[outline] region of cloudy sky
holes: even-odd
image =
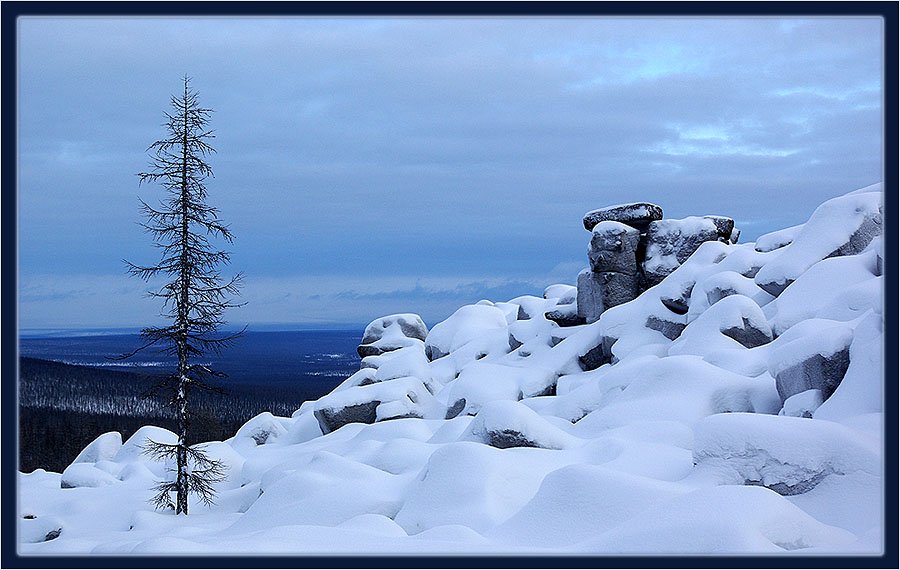
[[[587,260],[583,212],[633,200],[660,204],[668,218],[717,213],[734,217],[745,241],[804,221],[823,200],[882,180],[882,25],[877,18],[756,19],[496,18],[246,18],[20,18],[19,23],[19,318],[21,328],[137,327],[158,321],[158,302],[142,297],[148,285],[126,274],[122,260],[152,263],[158,254],[139,226],[138,196],[153,204],[163,195],[159,187],[138,185],[137,173],[147,169],[147,146],[162,135],[163,114],[184,73],[190,75],[216,131],[210,199],[235,234],[231,269],[246,273],[242,307],[228,314],[234,323],[360,324],[392,312],[417,312],[432,324],[465,303],[539,293],[552,282],[572,283]]]

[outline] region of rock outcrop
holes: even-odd
[[[577,320],[565,320],[554,314],[553,320],[562,326],[595,322],[605,310],[636,298],[643,291],[657,284],[689,258],[703,242],[712,241],[735,244],[740,231],[735,229],[733,219],[722,216],[690,217],[678,220],[663,219],[662,207],[648,203],[635,203],[598,209],[585,214],[582,225],[592,233],[588,251],[590,266],[579,274],[577,284]],[[685,301],[673,298],[671,309],[680,315],[687,311]]]

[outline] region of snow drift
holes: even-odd
[[[159,428],[145,427],[123,443],[119,434],[101,434],[61,475],[40,470],[19,476],[19,543],[22,554],[93,553],[311,554],[370,553],[880,553],[882,543],[882,468],[883,264],[881,184],[824,202],[805,224],[760,237],[756,243],[738,244],[730,226],[723,235],[720,216],[666,221],[656,205],[619,206],[589,213],[592,265],[633,276],[639,274],[632,258],[638,233],[626,224],[639,222],[651,236],[673,231],[678,245],[692,241],[690,257],[666,256],[666,275],[629,301],[596,305],[589,319],[577,318],[583,294],[570,285],[551,285],[542,295],[464,306],[429,331],[417,314],[390,315],[366,327],[360,347],[361,369],[324,398],[306,403],[288,419],[261,413],[227,441],[206,443],[207,451],[229,467],[215,505],[192,504],[190,517],[153,511],[147,499],[166,466],[149,461],[139,450],[148,437],[162,442],[175,436]],[[651,249],[647,269],[658,273],[660,253]],[[686,231],[695,226],[712,237],[696,240]]]

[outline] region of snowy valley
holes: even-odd
[[[148,501],[169,467],[141,453],[146,441],[175,442],[175,434],[149,425],[125,441],[115,432],[99,435],[62,474],[40,470],[19,474],[18,537],[21,555],[94,554],[572,554],[880,554],[883,543],[883,291],[882,184],[876,184],[824,202],[805,223],[740,244],[733,220],[718,215],[668,220],[656,204],[634,204],[588,212],[588,266],[577,278],[577,285],[551,284],[542,295],[466,305],[429,330],[415,313],[376,318],[364,331],[359,348],[362,367],[325,397],[304,403],[291,417],[257,415],[226,441],[204,444],[207,452],[228,466],[214,505],[192,504],[188,517],[154,509]]]

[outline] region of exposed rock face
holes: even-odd
[[[816,354],[812,355],[805,360],[780,371],[776,375],[776,387],[783,402],[792,396],[813,389],[822,391],[823,401],[828,399],[840,383],[847,371],[850,361],[849,346],[827,356]]]
[[[486,433],[489,445],[496,448],[503,449],[517,447],[540,447],[537,443],[527,438],[525,435],[518,431],[510,429],[504,429],[496,431],[487,431]]]
[[[713,221],[715,225],[719,240],[724,242],[728,242],[733,238],[734,226],[734,222],[731,218],[723,216],[703,216],[703,218]],[[739,235],[740,230],[736,231]]]
[[[583,216],[583,225],[587,231],[592,231],[597,224],[604,221],[614,221],[626,224],[641,231],[645,231],[648,224],[653,221],[662,219],[663,213],[662,208],[652,203],[632,203],[623,205],[611,206],[588,212]]]
[[[650,329],[655,330],[661,333],[670,340],[674,340],[679,337],[686,327],[686,323],[673,320],[663,319],[651,314],[647,319],[645,326]]]
[[[640,239],[639,231],[627,225],[612,221],[604,221],[596,225],[592,231],[592,235],[588,250],[588,255],[592,271],[599,272],[616,272],[634,275],[639,271],[636,255]]]
[[[723,334],[735,340],[747,348],[754,348],[768,343],[773,340],[773,335],[771,329],[767,326],[764,328],[755,325],[745,318],[741,318],[743,326],[739,327],[733,327],[722,330]]]
[[[846,256],[861,253],[875,237],[882,235],[883,231],[882,211],[879,208],[879,211],[870,213],[862,219],[858,228],[848,237],[847,241],[828,255],[827,257]]]
[[[465,398],[461,398],[458,400],[448,408],[444,419],[452,419],[458,416],[465,408],[467,403]]]
[[[646,289],[657,284],[683,263],[707,240],[735,244],[740,231],[735,229],[733,219],[723,216],[690,217],[680,220],[663,220],[660,206],[647,203],[635,203],[593,210],[584,216],[583,224],[592,234],[588,250],[590,267],[578,275],[577,314],[579,321],[568,321],[555,314],[552,319],[562,326],[594,322],[605,310],[633,299]],[[686,297],[680,298],[664,299],[663,303],[676,314],[685,314],[688,310]]]
[[[743,484],[754,486],[763,486],[783,496],[791,496],[805,493],[813,489],[829,475],[835,472],[830,469],[826,469],[818,472],[813,473],[806,479],[800,480],[793,484],[782,482],[765,483],[761,480],[746,479]]]
[[[663,305],[675,314],[682,315],[687,314],[689,310],[689,301],[694,287],[694,283],[690,283],[678,296],[661,296],[660,300]]]
[[[544,316],[547,319],[557,323],[560,327],[575,326],[585,324],[585,319],[577,314],[577,305],[573,303],[566,305],[561,305],[552,311],[546,312]],[[511,349],[519,348],[511,344]]]
[[[323,434],[326,434],[338,429],[344,425],[351,423],[362,423],[371,424],[375,422],[376,418],[376,411],[381,402],[377,400],[338,408],[325,408],[314,410],[314,415],[319,424]]]
[[[639,293],[639,276],[615,272],[595,272],[585,269],[578,276],[578,282],[577,314],[588,323],[595,322],[602,312],[612,307],[633,300]]]
[[[783,496],[798,495],[809,491],[831,475],[843,475],[853,471],[876,472],[880,463],[877,453],[867,444],[854,437],[853,432],[840,424],[828,422],[820,422],[784,415],[734,413],[709,416],[695,425],[694,463],[699,470],[715,474],[721,484],[763,486]]]
[[[612,345],[618,340],[612,337],[603,336],[598,344],[583,355],[579,356],[579,363],[582,369],[586,371],[594,370],[605,364],[613,363]]]

